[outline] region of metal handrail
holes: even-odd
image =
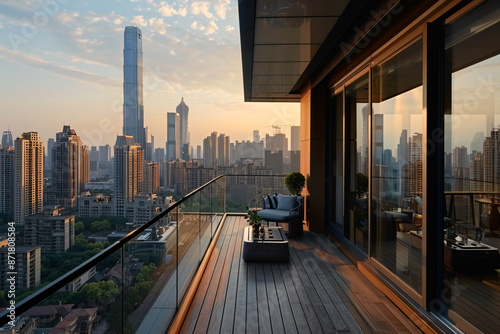
[[[225,175],[220,175],[207,183],[186,195],[172,205],[166,210],[148,222],[134,230],[102,251],[47,285],[16,304],[15,309],[16,317],[20,315],[39,303],[43,300],[67,285],[80,276],[105,259],[116,251],[122,249],[123,246],[142,233],[146,229],[175,209],[185,201],[213,183],[221,178],[225,177]],[[6,325],[10,320],[9,316],[10,310],[8,309],[0,314],[0,326]]]

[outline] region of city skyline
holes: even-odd
[[[4,130],[10,129],[15,138],[28,131],[37,131],[44,143],[68,123],[79,133],[83,142],[90,146],[113,145],[117,135],[123,134],[123,33],[126,26],[138,26],[143,32],[144,68],[144,126],[149,126],[158,146],[166,141],[166,112],[174,112],[182,96],[190,108],[190,141],[193,146],[201,145],[207,131],[225,132],[230,138],[251,139],[252,134],[247,125],[251,122],[262,133],[272,133],[272,125],[286,126],[287,137],[290,126],[299,124],[299,104],[243,103],[239,37],[236,1],[213,1],[199,2],[183,1],[169,4],[151,1],[132,1],[96,3],[54,1],[54,7],[45,8],[35,1],[8,2],[0,0],[2,23],[0,27],[0,68],[9,80],[2,85],[5,110],[3,117]],[[238,116],[237,122],[233,115],[237,110]],[[41,17],[47,21],[33,21]]]

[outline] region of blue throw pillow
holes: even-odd
[[[272,202],[269,196],[269,195],[264,198],[264,204],[263,208],[266,209],[271,209],[271,204]]]
[[[276,195],[271,197],[273,205],[272,203],[272,209],[277,209],[278,205],[278,198]]]
[[[297,206],[297,201],[296,196],[292,196],[278,195],[278,204],[277,209],[280,210],[290,211],[291,210]]]

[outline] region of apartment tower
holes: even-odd
[[[52,154],[53,161],[52,172],[52,177],[53,189],[57,204],[70,207],[74,207],[76,203],[74,198],[85,191],[85,186],[89,181],[89,152],[82,142],[80,138],[76,133],[69,125],[64,125],[62,132],[56,133],[56,140],[53,147]]]
[[[14,163],[14,221],[20,224],[24,224],[25,216],[41,212],[43,207],[43,144],[39,139],[38,132],[27,132],[15,140]]]
[[[140,145],[141,144],[135,142],[132,136],[118,136],[114,147],[115,167],[115,204],[116,216],[122,217],[126,217],[126,208],[127,204],[135,201],[135,196],[143,193],[143,171],[144,161],[143,150]]]

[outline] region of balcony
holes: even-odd
[[[290,239],[290,263],[247,263],[241,258],[243,230],[247,223],[243,213],[244,207],[256,194],[284,193],[283,176],[220,176],[184,197],[151,221],[133,231],[95,256],[16,304],[16,333],[32,327],[100,333],[162,333],[166,331],[188,333],[194,332],[303,333],[342,332],[420,332],[419,326],[428,329],[425,324],[417,321],[413,322],[400,310],[324,235],[307,231],[297,238]],[[68,284],[84,277],[80,291],[63,291]],[[10,309],[1,314],[1,325],[10,330]],[[96,274],[88,276],[88,271],[94,268]]]

